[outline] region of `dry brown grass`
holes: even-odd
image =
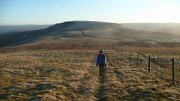
[[[169,82],[170,76],[167,71],[169,71],[161,67],[156,68],[158,69],[162,69],[163,76],[161,78],[154,69],[151,73],[147,73],[146,65],[141,64],[140,68],[137,68],[134,63],[130,67],[129,61],[124,59],[124,54],[128,55],[129,52],[124,53],[121,57],[120,52],[109,50],[105,50],[108,59],[107,68],[103,78],[99,79],[98,71],[98,67],[95,67],[95,61],[97,50],[48,50],[43,49],[41,50],[31,50],[22,52],[18,52],[6,53],[0,54],[0,100],[33,100],[58,101],[67,101],[72,100],[76,101],[83,100],[87,101],[102,100],[106,100],[110,101],[115,100],[126,101],[124,100],[133,101],[133,100],[140,101],[148,100],[152,101],[161,100],[167,101],[172,100],[180,100],[180,88],[177,86],[171,86],[171,82]]]

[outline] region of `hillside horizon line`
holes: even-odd
[[[66,21],[59,22],[53,23],[49,23],[41,24],[39,23],[35,24],[37,23],[27,24],[29,23],[25,24],[0,24],[0,26],[24,26],[39,25],[52,25],[60,23],[69,22],[85,22],[83,21],[92,22],[100,22],[109,23],[124,24],[180,24],[180,22],[117,22],[105,21],[91,20],[68,20]]]

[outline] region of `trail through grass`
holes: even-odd
[[[147,68],[142,66],[138,69],[135,64],[129,65],[129,61],[124,59],[124,57],[118,52],[108,50],[104,52],[106,53],[108,62],[106,70],[102,78],[99,78],[99,72],[98,67],[95,66],[95,59],[98,52],[93,50],[82,50],[84,51],[76,50],[36,50],[32,51],[18,52],[14,53],[0,54],[0,101],[13,100],[29,100],[58,101],[80,101],[97,101],[95,100],[104,101],[111,101],[115,100],[120,101],[144,101],[148,100],[151,101],[162,100],[166,101],[173,100],[171,101],[180,99],[180,88],[172,85],[165,78],[161,78],[153,73],[147,73]]]

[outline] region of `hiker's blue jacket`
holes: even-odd
[[[96,61],[96,64],[105,64],[106,62],[106,56],[103,54],[98,54]]]

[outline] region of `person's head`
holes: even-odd
[[[103,51],[102,50],[99,51],[102,55]]]

